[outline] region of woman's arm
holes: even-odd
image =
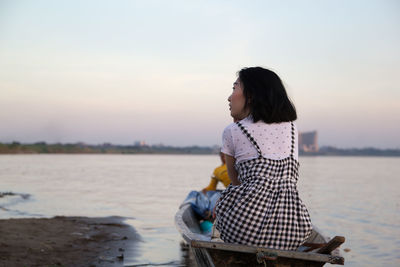
[[[234,157],[225,154],[225,159],[227,167],[228,175],[232,183],[232,185],[239,185],[240,183],[240,182],[237,177],[238,175],[238,174],[234,166],[235,164],[236,159]]]

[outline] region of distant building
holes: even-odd
[[[318,152],[319,148],[318,146],[317,131],[313,131],[311,132],[305,132],[299,133],[299,151],[302,152]]]
[[[137,141],[133,144],[136,146],[142,147],[147,146],[148,146],[146,142],[144,141]]]

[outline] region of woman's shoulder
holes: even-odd
[[[243,125],[241,126],[247,127],[248,125],[253,123],[251,118],[249,117],[247,117],[237,122],[233,122],[227,125],[224,130],[224,133],[231,133],[241,131],[239,125],[237,124]]]
[[[230,124],[226,126],[223,132],[223,136],[232,136],[233,132],[236,132],[238,128],[239,129],[236,123],[230,123]]]
[[[237,123],[235,122],[233,122],[229,124],[225,127],[224,132],[226,131],[230,131],[239,129],[239,127]],[[241,122],[244,120],[240,121]]]

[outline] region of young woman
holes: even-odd
[[[222,194],[215,211],[217,220],[215,225],[220,234],[221,239],[225,242],[260,246],[278,249],[295,250],[310,236],[312,229],[310,218],[307,210],[299,197],[296,184],[298,179],[298,155],[297,130],[293,121],[297,119],[296,110],[288,97],[285,89],[279,77],[272,71],[259,67],[243,68],[238,73],[238,78],[233,85],[233,92],[228,98],[231,115],[235,122],[227,126],[223,133],[223,144],[222,151],[226,156],[226,162],[228,173],[232,183]]]

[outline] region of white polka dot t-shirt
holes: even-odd
[[[251,116],[250,116],[240,121],[241,123],[251,135],[259,146],[262,152],[262,156],[265,158],[276,159],[283,159],[290,156],[291,148],[291,123],[289,122],[267,124],[261,121],[253,123]],[[225,154],[232,156],[236,159],[236,163],[238,163],[259,157],[255,147],[243,133],[235,122],[225,127],[223,134],[223,145],[221,151]],[[298,144],[297,139],[299,138],[295,138],[294,151],[293,157],[298,161]],[[297,137],[298,133],[295,124],[295,136]]]

